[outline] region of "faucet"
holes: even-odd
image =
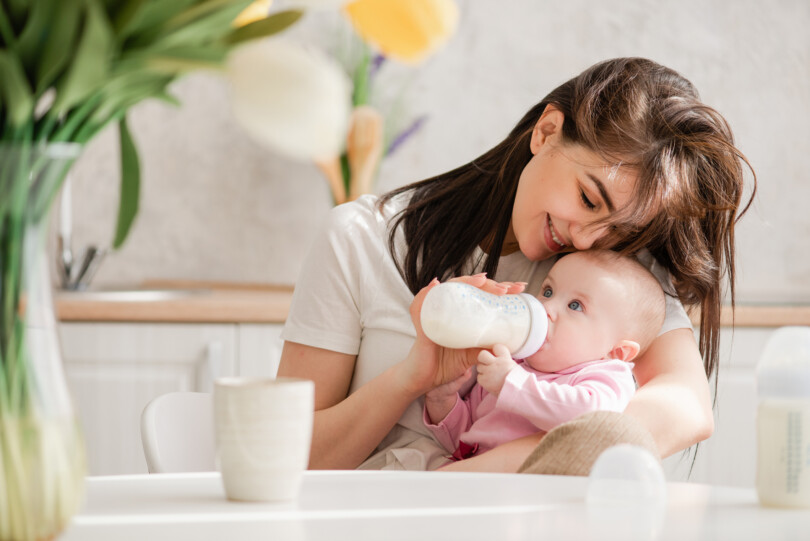
[[[57,270],[62,288],[68,290],[82,290],[87,287],[108,250],[91,245],[84,249],[81,257],[75,260],[72,248],[72,199],[70,174],[64,180],[60,195],[59,210],[59,227],[57,235]]]

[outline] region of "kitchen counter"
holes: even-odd
[[[288,312],[293,292],[293,285],[251,284],[240,284],[213,282],[153,280],[140,285],[139,290],[148,294],[138,296],[136,289],[126,293],[133,293],[129,298],[124,294],[116,296],[113,292],[56,292],[55,301],[58,319],[65,321],[189,322],[284,323]],[[733,319],[730,307],[723,307],[721,319],[723,326],[750,327],[777,327],[789,325],[810,325],[810,305],[737,304]],[[175,292],[176,295],[149,297],[148,292]],[[699,316],[695,315],[691,318],[695,324],[699,324]]]
[[[190,281],[150,281],[133,290],[73,292],[55,292],[55,305],[58,319],[62,321],[100,321],[214,323],[284,323],[289,310],[293,289],[290,285],[251,284],[230,284]]]

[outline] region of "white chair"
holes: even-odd
[[[141,439],[149,473],[216,471],[214,427],[213,422],[213,401],[211,393],[189,392],[172,392],[158,397],[149,402],[143,411],[141,418]]]

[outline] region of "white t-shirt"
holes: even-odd
[[[314,242],[297,281],[290,309],[282,335],[283,340],[357,356],[350,394],[407,356],[416,336],[408,310],[414,297],[398,272],[389,250],[389,221],[406,203],[411,194],[405,194],[388,201],[381,213],[377,208],[377,196],[367,195],[333,209],[323,231]],[[397,424],[360,469],[401,469],[418,470],[433,469],[445,463],[445,451],[432,437],[422,422],[423,398],[408,407]],[[527,292],[536,296],[555,258],[537,262],[530,261],[518,251],[501,258],[494,280],[528,282]],[[667,315],[661,333],[678,328],[691,328],[691,322],[678,299],[667,295]],[[667,272],[648,254],[638,258],[649,267],[668,291],[672,290]],[[485,255],[477,248],[470,260],[466,274],[480,273]],[[402,229],[397,232],[396,252],[399,258],[405,251]]]

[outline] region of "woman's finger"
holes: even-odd
[[[410,307],[410,312],[411,318],[416,330],[417,334],[422,334],[421,321],[421,308],[425,298],[430,289],[440,284],[439,283],[438,279],[434,278],[430,283],[419,291],[415,296]]]
[[[500,282],[500,284],[506,286],[508,294],[517,294],[523,292],[528,284],[525,282]]]
[[[486,277],[486,273],[480,273],[472,276],[463,276],[455,277],[449,280],[450,281],[466,283],[474,286],[488,293],[499,295],[510,293],[510,288],[515,290],[516,293],[522,291],[522,288],[515,287],[513,283],[501,283]]]

